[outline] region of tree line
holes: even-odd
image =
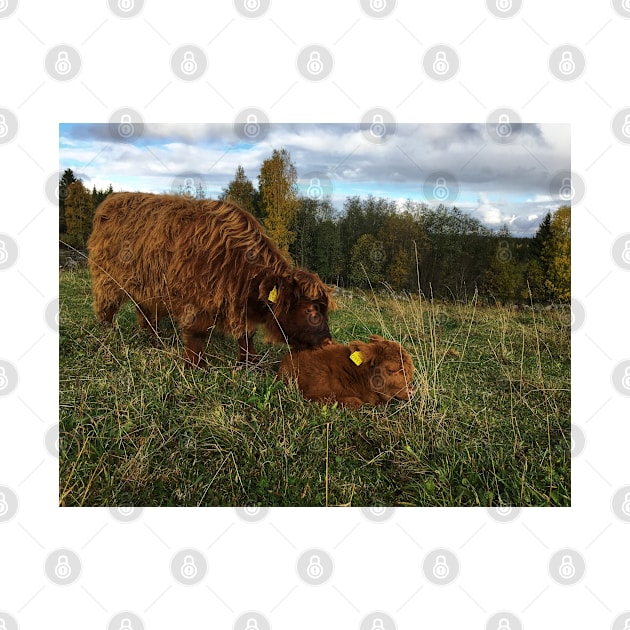
[[[235,203],[252,214],[264,225],[266,232],[295,263],[319,274],[324,281],[338,286],[380,290],[386,288],[399,292],[422,293],[428,297],[465,300],[477,292],[488,299],[504,302],[568,302],[570,298],[570,207],[564,206],[544,217],[533,238],[513,237],[506,226],[497,231],[490,230],[455,206],[431,207],[422,202],[408,200],[401,206],[395,201],[369,195],[347,197],[341,212],[336,211],[329,198],[322,194],[299,195],[297,171],[287,150],[275,150],[262,164],[256,187],[239,165],[233,178],[219,195],[219,199]],[[68,168],[60,178],[60,241],[84,251],[95,208],[113,190],[88,190]],[[186,189],[181,187],[167,192],[205,198],[204,188]]]

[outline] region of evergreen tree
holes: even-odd
[[[550,297],[546,283],[549,272],[548,265],[548,260],[542,255],[548,248],[548,244],[552,235],[551,227],[552,219],[552,214],[548,212],[541,223],[530,245],[530,257],[527,263],[526,272],[526,276],[528,288],[525,292],[524,297],[530,297],[534,302],[543,301],[548,301]],[[528,291],[531,295],[527,295]]]
[[[77,181],[72,170],[68,168],[64,172],[59,181],[58,189],[59,205],[59,231],[60,235],[66,233],[67,229],[65,211],[65,202],[67,194],[68,186]]]
[[[92,195],[85,187],[80,179],[79,179],[67,186],[65,202],[65,207],[67,230],[67,242],[72,246],[78,249],[85,249],[87,239],[91,231],[94,208]]]
[[[251,181],[246,175],[242,166],[238,165],[234,178],[229,184],[227,188],[224,188],[219,198],[237,205],[243,209],[260,218],[259,207],[259,195]]]

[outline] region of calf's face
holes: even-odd
[[[328,324],[328,308],[326,303],[303,298],[297,301],[293,307],[279,320],[282,329],[286,335],[289,345],[296,350],[313,349],[329,344],[332,340]]]
[[[369,343],[357,341],[351,343],[349,347],[352,352],[359,352],[361,361],[367,363],[371,369],[370,376],[370,389],[377,394],[384,402],[394,398],[405,400],[411,399],[413,392],[412,384],[414,368],[410,356],[398,343],[385,340],[377,335],[371,335]]]
[[[317,349],[332,342],[328,321],[328,311],[335,306],[330,296],[330,289],[313,274],[300,270],[294,272],[294,278],[275,278],[261,287],[261,295],[267,302],[271,313],[267,320],[267,329],[269,340],[277,342],[286,342],[295,350]]]

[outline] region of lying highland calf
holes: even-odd
[[[369,343],[354,341],[347,346],[334,343],[318,349],[286,354],[281,363],[278,376],[285,382],[295,378],[304,397],[311,400],[335,400],[347,406],[357,408],[366,403],[375,405],[385,403],[393,398],[408,400],[413,394],[412,380],[414,368],[410,357],[400,344],[393,341],[388,341],[377,335],[371,335]]]
[[[93,231],[88,241],[89,261],[96,316],[104,323],[110,323],[124,301],[130,298],[136,304],[138,321],[141,326],[156,331],[159,319],[169,315],[182,330],[186,360],[196,366],[204,365],[204,348],[211,330],[218,326],[238,339],[239,361],[251,361],[256,358],[252,340],[257,324],[263,324],[269,341],[289,343],[294,350],[317,348],[331,341],[327,320],[329,309],[334,307],[330,289],[314,274],[292,266],[252,215],[229,203],[174,196],[137,193],[116,193],[108,196],[95,213]]]

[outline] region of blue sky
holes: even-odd
[[[553,188],[559,175],[570,172],[570,126],[565,124],[516,124],[509,143],[497,142],[493,129],[484,123],[408,124],[389,125],[386,136],[374,136],[357,124],[270,124],[251,140],[231,124],[144,124],[134,129],[141,132],[131,142],[118,136],[116,124],[60,124],[60,171],[70,167],[87,187],[107,188],[111,182],[115,191],[169,192],[185,185],[201,186],[209,197],[215,198],[233,177],[237,166],[241,165],[255,185],[263,161],[276,149],[287,148],[298,171],[300,192],[327,195],[339,210],[347,196],[372,194],[402,202],[410,199],[435,205],[442,200],[449,206],[455,205],[474,216],[490,229],[498,229],[506,223],[514,235],[532,235],[546,212],[566,203]]]

